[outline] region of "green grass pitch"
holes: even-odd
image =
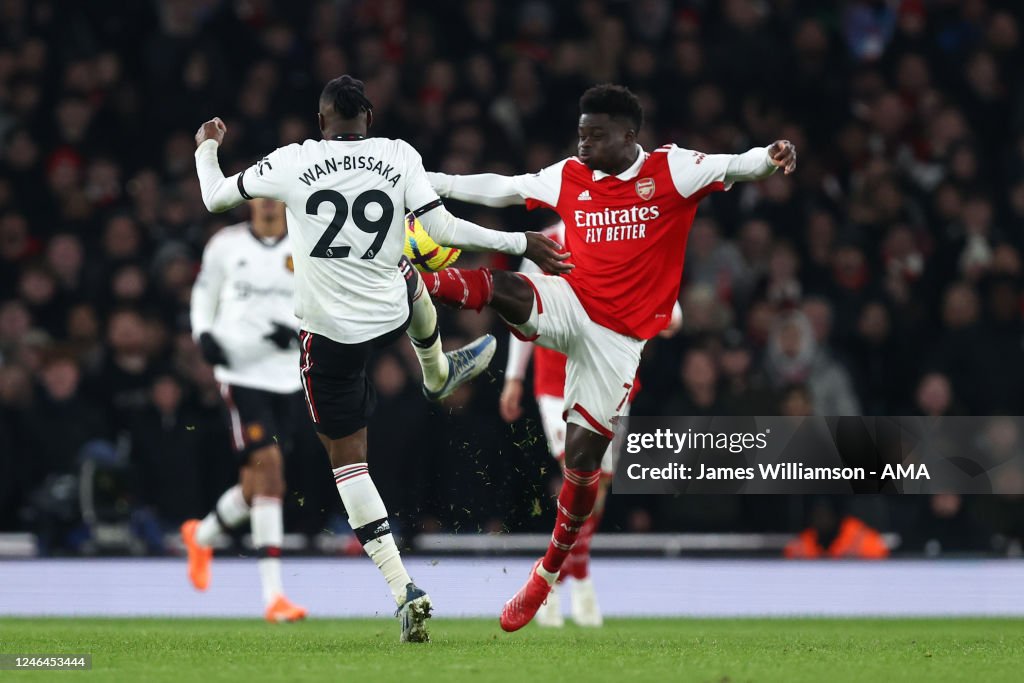
[[[775,681],[795,682],[884,681],[1024,681],[1024,619],[610,619],[603,629],[585,630],[570,625],[558,631],[529,626],[518,634],[503,634],[494,620],[432,619],[432,643],[422,645],[398,644],[396,620],[311,620],[300,624],[275,626],[252,620],[160,619],[0,619],[0,654],[93,654],[92,672],[0,672],[0,680],[135,681],[166,682],[269,681],[474,681],[708,681],[716,683]]]

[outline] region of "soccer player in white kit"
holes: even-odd
[[[252,220],[223,228],[206,244],[201,270],[193,288],[190,315],[193,334],[206,361],[212,365],[226,408],[232,445],[239,462],[239,482],[222,494],[214,509],[202,520],[187,520],[181,528],[189,559],[189,578],[198,591],[208,588],[214,539],[249,520],[259,568],[266,618],[270,622],[292,622],[306,617],[306,610],[285,598],[282,584],[280,559],[283,530],[282,498],[284,493],[283,451],[288,451],[297,427],[306,427],[300,378],[295,371],[299,356],[297,332],[298,324],[293,312],[294,272],[283,203],[262,199],[252,201]]]
[[[329,455],[339,493],[357,537],[386,580],[397,603],[403,641],[428,641],[425,623],[432,609],[429,597],[413,583],[405,569],[389,527],[386,508],[368,472],[366,424],[374,406],[373,389],[366,376],[366,364],[374,347],[396,340],[411,323],[409,331],[425,371],[444,378],[432,387],[425,385],[429,395],[437,395],[486,362],[485,351],[493,352],[493,339],[446,356],[441,353],[432,304],[422,293],[419,277],[406,259],[399,268],[405,238],[404,219],[410,209],[436,242],[465,249],[523,255],[550,272],[567,272],[557,245],[538,233],[506,233],[489,230],[450,215],[429,183],[419,154],[405,141],[367,137],[373,109],[361,82],[346,75],[330,81],[321,93],[318,118],[323,139],[281,147],[232,178],[223,177],[216,155],[227,128],[219,118],[206,122],[197,133],[196,161],[204,202],[209,210],[220,213],[256,196],[285,202],[295,265],[295,313],[300,320],[301,376],[308,412]],[[414,306],[429,306],[432,315],[413,315]]]

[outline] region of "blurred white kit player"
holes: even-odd
[[[567,407],[565,398],[566,356],[559,352],[524,340],[514,334],[509,334],[509,348],[501,406],[502,416],[508,423],[520,418],[522,389],[531,357],[533,361],[533,391],[549,451],[564,467]],[[593,512],[582,528],[559,574],[558,582],[536,615],[537,623],[542,626],[560,627],[564,624],[558,586],[571,578],[571,616],[579,626],[601,626],[603,622],[589,568],[591,542],[601,520],[609,484],[614,472],[613,448],[610,443],[601,462],[601,484]],[[682,308],[677,303],[673,306],[671,323],[661,335],[674,334],[682,324]],[[557,243],[565,244],[564,223],[560,222],[542,232]],[[618,415],[628,417],[631,403],[641,388],[639,379],[635,377],[627,400]],[[518,272],[539,275],[540,271],[532,262],[524,261]]]
[[[213,367],[225,405],[232,445],[239,463],[239,483],[227,490],[204,520],[187,520],[181,531],[189,556],[189,578],[198,590],[206,590],[210,581],[211,547],[216,538],[249,520],[259,565],[266,619],[271,622],[292,621],[305,617],[306,610],[290,602],[283,593],[280,560],[283,531],[282,498],[284,490],[282,453],[289,451],[296,427],[304,425],[301,385],[297,371],[299,354],[297,334],[298,323],[293,313],[294,279],[292,253],[282,204],[267,199],[252,202],[252,221],[225,227],[211,238],[204,250],[201,270],[192,292],[191,311],[192,332],[205,358]]]

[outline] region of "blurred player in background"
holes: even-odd
[[[599,486],[601,461],[611,441],[613,424],[629,398],[644,344],[668,325],[680,286],[687,238],[699,201],[712,192],[728,189],[735,181],[762,179],[782,167],[788,174],[796,169],[796,148],[784,140],[737,155],[703,153],[668,145],[646,153],[636,141],[644,117],[639,100],[625,87],[605,84],[588,89],[580,99],[577,154],[533,174],[510,177],[493,174],[462,176],[431,174],[431,181],[442,196],[495,207],[526,203],[528,208],[552,207],[566,225],[566,247],[573,269],[564,277],[453,268],[423,277],[433,297],[455,306],[477,310],[490,305],[521,338],[567,354],[564,411],[567,417],[564,476],[553,535],[545,556],[534,565],[527,583],[504,607],[500,620],[503,630],[516,631],[530,622],[547,597],[595,504]]]
[[[398,608],[402,641],[427,642],[426,622],[432,609],[429,597],[413,583],[403,564],[389,525],[387,510],[368,472],[366,424],[375,407],[375,395],[365,369],[374,348],[393,342],[408,329],[423,368],[427,397],[441,398],[484,369],[494,353],[494,337],[487,335],[449,355],[442,353],[433,304],[422,292],[416,271],[403,255],[405,215],[410,209],[437,242],[461,248],[524,255],[551,272],[565,270],[557,245],[538,233],[511,234],[489,230],[450,215],[429,183],[419,154],[405,141],[366,137],[374,116],[362,82],[345,75],[329,82],[321,93],[318,116],[322,138],[280,148],[242,172],[225,179],[216,153],[227,129],[219,118],[204,123],[196,134],[196,163],[205,205],[213,212],[225,211],[254,196],[276,199],[286,204],[296,270],[296,314],[301,321],[301,376],[308,412],[328,453],[339,492],[355,534],[388,583]]]
[[[282,500],[284,492],[283,453],[288,451],[296,428],[306,428],[300,379],[296,369],[299,357],[297,322],[293,313],[294,271],[283,203],[260,198],[251,202],[252,220],[223,228],[205,246],[200,273],[191,295],[191,329],[205,360],[212,365],[225,404],[234,451],[239,461],[239,483],[224,492],[213,509],[203,520],[187,520],[180,529],[188,552],[189,578],[197,590],[205,591],[209,585],[213,543],[217,537],[250,520],[252,541],[257,553],[266,619],[272,622],[289,622],[304,618],[307,610],[288,601],[283,592],[280,559],[283,530]]]
[[[564,415],[566,367],[566,356],[556,351],[524,341],[510,333],[508,356],[504,383],[500,399],[500,413],[505,422],[512,423],[522,416],[522,396],[526,370],[533,358],[533,390],[549,452],[564,467],[566,424]],[[578,626],[601,627],[603,620],[589,569],[591,541],[600,523],[614,470],[613,446],[609,445],[601,461],[601,478],[593,510],[582,529],[562,567],[556,584],[535,617],[540,626],[562,627],[564,623],[558,587],[570,578],[571,616]],[[674,335],[682,325],[682,309],[676,301],[669,326],[658,335],[665,337]],[[564,223],[560,222],[542,233],[560,244],[565,244]],[[620,415],[628,416],[630,407],[640,387],[636,377],[630,395]],[[525,260],[518,272],[528,274],[540,274],[535,265]]]

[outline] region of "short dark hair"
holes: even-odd
[[[613,84],[602,84],[590,88],[584,92],[580,99],[579,104],[581,114],[606,114],[613,118],[617,117],[629,120],[633,125],[636,131],[640,131],[643,121],[643,110],[639,100],[627,87]]]
[[[321,93],[320,101],[331,105],[337,114],[345,119],[354,119],[362,112],[368,112],[373,110],[373,105],[366,96],[364,90],[365,86],[363,82],[346,74],[328,82]]]

